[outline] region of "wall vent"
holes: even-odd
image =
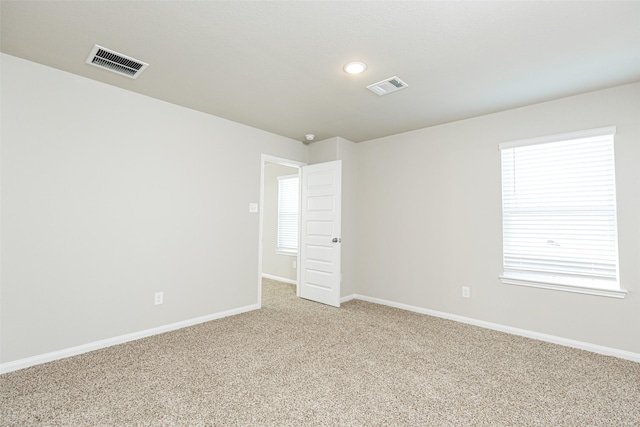
[[[135,79],[148,67],[148,64],[138,60],[100,46],[95,44],[85,63],[101,68]]]
[[[370,85],[366,88],[380,96],[381,96],[397,91],[404,88],[409,85],[403,81],[396,76],[381,81]]]

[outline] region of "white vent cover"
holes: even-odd
[[[367,90],[368,89],[380,96],[382,96],[399,90],[404,88],[409,85],[403,81],[396,76],[395,76],[373,84],[367,86]]]
[[[148,65],[148,64],[138,60],[97,45],[95,45],[86,61],[87,64],[93,65],[131,78],[136,79]]]

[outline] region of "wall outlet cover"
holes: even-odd
[[[163,292],[156,292],[154,295],[154,305],[159,305],[163,304]]]

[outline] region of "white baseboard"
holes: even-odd
[[[352,300],[356,298],[356,294],[352,294],[341,298],[340,301],[342,303],[344,303]]]
[[[632,352],[579,341],[532,331],[503,325],[462,316],[423,308],[372,297],[356,294],[347,298],[361,300],[423,314],[455,321],[481,327],[511,334],[588,351],[604,355],[611,356],[640,363],[640,354]]]
[[[615,357],[640,363],[640,354],[603,346],[512,327],[447,313],[357,294],[341,297],[341,303],[356,299],[459,322],[525,337]],[[222,318],[258,309],[261,307],[257,304],[253,304],[235,309],[183,321],[98,341],[40,355],[0,364],[0,374],[11,372],[44,363],[69,357],[147,337]]]
[[[258,304],[252,304],[247,306],[182,321],[154,328],[97,341],[61,350],[30,357],[0,364],[0,374],[6,373],[49,362],[116,345],[194,325],[250,311],[261,308]]]
[[[263,279],[264,278],[273,280],[290,284],[297,285],[297,281],[295,280],[285,278],[277,276],[264,273],[262,275]]]

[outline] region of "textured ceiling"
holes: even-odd
[[[504,2],[292,1],[254,2],[232,1],[42,1],[1,1],[1,48],[2,52],[302,141],[306,133],[315,133],[319,139],[340,136],[356,142],[622,84],[640,81],[640,2]],[[85,59],[95,43],[151,64],[136,81],[85,64]],[[364,86],[396,75],[409,84],[408,88],[379,98]],[[354,60],[366,62],[370,68],[361,76],[350,76],[341,71],[344,63]]]

